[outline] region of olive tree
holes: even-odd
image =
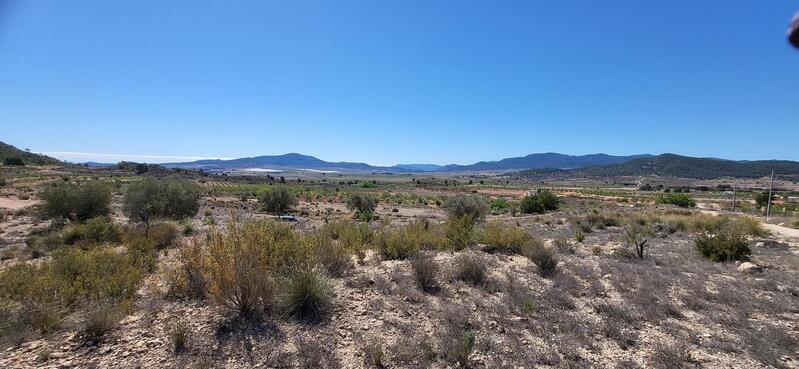
[[[360,219],[364,221],[371,221],[374,217],[374,212],[377,204],[377,200],[368,195],[355,193],[350,195],[347,201],[347,207],[351,210],[356,211],[356,216]]]
[[[43,211],[45,216],[53,218],[63,218],[73,221],[84,221],[99,216],[107,215],[109,212],[109,206],[111,199],[111,194],[110,190],[104,183],[97,181],[93,181],[80,184],[81,185],[62,182],[54,183],[45,187],[40,196],[44,202]]]
[[[148,230],[150,221],[157,218],[164,218],[181,219],[195,215],[199,209],[199,202],[200,192],[198,186],[191,181],[174,177],[163,179],[147,178],[132,184],[128,188],[124,200],[124,211],[131,220],[145,223]]]
[[[284,213],[292,207],[297,205],[298,203],[297,197],[285,186],[274,186],[259,193],[257,197],[260,204],[264,207],[267,212],[278,214]]]

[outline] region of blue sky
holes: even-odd
[[[371,164],[422,163],[468,163],[539,152],[632,154],[669,152],[736,159],[799,159],[799,52],[786,43],[786,28],[799,3],[792,1],[713,1],[679,0],[453,2],[449,1],[255,1],[251,2],[153,1],[0,1],[0,140],[36,151],[96,153],[79,159],[110,161],[128,156],[152,162],[180,157],[237,157],[298,152],[329,160],[363,161]]]

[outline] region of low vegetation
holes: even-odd
[[[73,221],[83,221],[100,216],[108,215],[109,211],[109,206],[111,199],[111,192],[106,184],[96,181],[90,181],[80,184],[81,185],[62,182],[56,182],[45,186],[40,195],[43,201],[43,211],[46,216],[52,218],[61,218]]]
[[[125,194],[123,208],[125,213],[131,220],[144,223],[148,228],[151,220],[162,218],[181,219],[195,215],[199,209],[199,188],[191,181],[174,177],[162,179],[158,179],[151,177],[146,177],[140,181],[130,184]]]
[[[263,190],[257,195],[258,202],[260,203],[267,212],[275,214],[284,214],[290,209],[298,204],[297,198],[286,186],[271,186]]]
[[[704,257],[716,262],[735,261],[739,261],[748,260],[751,254],[751,250],[745,238],[738,234],[732,233],[723,233],[713,235],[705,234],[699,235],[695,241],[695,245],[698,252]]]
[[[666,193],[659,195],[656,199],[656,203],[661,204],[669,204],[684,208],[691,208],[696,206],[696,202],[691,195],[684,193]]]
[[[538,189],[535,194],[526,196],[521,200],[520,209],[522,213],[531,214],[541,214],[549,211],[553,211],[559,208],[561,201],[551,191],[544,189]]]
[[[355,193],[350,195],[347,201],[347,208],[356,212],[356,217],[360,220],[368,222],[374,219],[374,214],[377,204],[377,200],[370,196],[363,194]]]

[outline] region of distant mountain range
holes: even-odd
[[[591,166],[569,170],[551,171],[544,171],[532,169],[509,174],[514,176],[536,178],[551,176],[563,176],[576,175],[601,177],[624,176],[664,176],[706,179],[726,177],[751,178],[758,178],[770,175],[772,170],[782,176],[790,176],[799,178],[799,162],[782,160],[735,161],[715,158],[704,158],[690,157],[673,154],[664,154],[656,156],[640,158],[617,164],[607,165]]]
[[[197,169],[220,172],[242,170],[251,170],[258,172],[301,170],[328,172],[394,173],[443,172],[481,172],[506,173],[515,177],[532,178],[580,176],[601,177],[624,176],[666,176],[705,179],[725,177],[757,178],[767,176],[774,170],[778,175],[799,178],[799,162],[783,160],[738,161],[713,158],[702,158],[683,156],[674,154],[615,156],[604,154],[582,155],[578,156],[553,153],[540,153],[494,161],[483,161],[469,165],[401,164],[390,166],[376,166],[355,162],[329,162],[311,156],[293,153],[283,155],[254,157],[225,160],[220,159],[160,164],[167,168]],[[54,158],[22,150],[0,141],[0,163],[7,158],[19,158],[26,164],[48,165],[66,164]],[[83,164],[92,167],[112,166],[116,164],[89,162]]]
[[[442,167],[440,171],[459,172],[511,170],[518,170],[542,168],[565,169],[570,169],[598,165],[605,165],[623,163],[631,160],[643,158],[649,158],[653,155],[614,156],[605,154],[595,154],[578,156],[553,153],[538,153],[520,157],[507,158],[497,161],[483,161],[469,165],[447,165]]]
[[[170,168],[196,169],[225,171],[230,170],[257,169],[293,169],[370,172],[478,172],[520,170],[535,168],[546,168],[569,169],[595,165],[603,165],[621,163],[635,159],[652,157],[649,155],[615,156],[603,154],[598,154],[577,156],[552,153],[531,154],[524,157],[507,158],[497,161],[484,161],[469,165],[458,165],[454,164],[442,166],[433,164],[400,164],[392,166],[373,166],[365,163],[349,162],[329,162],[310,156],[294,153],[272,156],[264,156],[226,160],[202,160],[179,163],[167,163],[161,165]]]

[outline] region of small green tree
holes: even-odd
[[[469,217],[472,221],[477,222],[481,220],[488,211],[488,206],[482,198],[478,196],[463,195],[459,194],[446,199],[442,206],[447,212],[451,218],[460,218]]]
[[[521,201],[520,208],[523,213],[532,214],[540,214],[549,211],[557,210],[559,208],[561,201],[551,191],[544,189],[538,189],[535,194],[526,196]]]
[[[660,195],[656,198],[656,204],[672,204],[677,206],[686,208],[691,207],[696,207],[696,202],[692,196],[686,193],[668,193]]]
[[[297,205],[298,203],[297,197],[285,186],[273,186],[263,191],[258,194],[258,200],[267,212],[278,214],[284,213],[292,207]]]
[[[755,194],[755,200],[757,204],[759,207],[763,207],[767,206],[769,199],[769,192],[767,191],[762,191],[764,192],[759,192]],[[771,199],[772,201],[774,200],[774,196],[772,193]]]
[[[3,161],[4,165],[9,166],[23,166],[25,165],[22,159],[18,157],[5,157]]]
[[[377,204],[377,200],[368,195],[355,193],[350,195],[347,201],[347,207],[351,210],[355,211],[358,218],[364,221],[371,221],[374,217],[374,212]]]
[[[625,228],[625,233],[624,238],[627,245],[634,248],[636,250],[636,254],[639,259],[643,259],[644,257],[645,245],[651,232],[649,227],[643,222],[636,221],[626,227]]]
[[[151,220],[158,218],[164,218],[181,219],[195,215],[199,209],[199,199],[200,195],[199,188],[191,181],[174,177],[163,179],[158,179],[147,177],[129,186],[125,195],[123,207],[125,213],[131,220],[145,223],[148,234]]]
[[[54,218],[60,217],[73,221],[82,221],[99,216],[107,215],[109,212],[109,206],[111,199],[111,193],[108,187],[104,184],[98,181],[92,181],[78,185],[61,182],[54,183],[44,188],[40,196],[44,201],[44,214],[49,217]]]

